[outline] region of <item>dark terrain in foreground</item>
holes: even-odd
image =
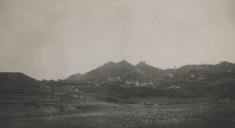
[[[235,124],[235,102],[233,101],[218,100],[212,99],[176,99],[154,98],[150,97],[146,98],[132,98],[137,102],[133,104],[116,104],[91,98],[93,96],[89,96],[88,100],[86,99],[78,101],[69,99],[56,101],[57,100],[41,100],[36,102],[32,102],[31,99],[24,99],[13,101],[17,99],[7,100],[8,101],[1,100],[0,115],[0,125],[4,128],[77,128],[234,128]]]
[[[143,63],[134,66],[124,61],[118,63],[108,63],[92,71],[82,75],[78,74],[73,75],[66,79],[57,81],[38,81],[22,73],[0,73],[0,127],[3,128],[235,128],[235,64],[225,62],[215,65],[190,65],[175,69],[164,70],[158,69]]]

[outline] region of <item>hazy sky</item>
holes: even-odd
[[[141,60],[145,61],[149,64],[162,68],[170,68],[187,64],[216,63],[222,61],[226,61],[235,62],[235,0],[0,0],[0,71],[14,71],[23,72],[35,78],[40,79],[46,78],[51,79],[64,78],[74,73],[79,72],[83,73],[88,71],[109,61],[113,61],[117,62],[124,59],[134,64]]]

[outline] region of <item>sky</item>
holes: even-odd
[[[214,64],[223,61],[235,62],[235,0],[19,0],[0,0],[0,72],[22,72],[37,79],[63,79],[70,75],[78,72],[83,73],[102,65],[107,62],[112,61],[117,62],[125,59],[132,64],[136,64],[140,61],[144,61],[153,66],[165,69],[182,66],[188,64]]]

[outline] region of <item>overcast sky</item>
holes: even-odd
[[[124,59],[133,64],[137,63],[141,60],[160,68],[170,68],[187,64],[213,64],[222,61],[226,61],[235,62],[235,0],[0,0],[0,72],[12,71],[23,72],[37,79],[53,79],[64,78],[76,72],[84,73],[109,61],[113,61],[117,62]]]

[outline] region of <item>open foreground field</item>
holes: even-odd
[[[0,114],[1,116],[0,120],[1,128],[235,128],[235,102],[231,100],[200,99],[175,99],[153,98],[132,98],[136,102],[132,104],[119,104],[111,103],[99,100],[80,101],[72,100],[65,100],[61,101],[51,100],[43,100],[35,102],[36,103],[29,102],[25,99],[15,101],[7,100],[8,101],[1,100]]]

